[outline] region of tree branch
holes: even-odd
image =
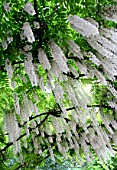
[[[41,22],[38,17],[38,11],[37,4],[36,0],[34,0],[34,9],[36,13],[35,15],[36,17],[36,21],[40,23],[41,25]]]
[[[39,114],[35,116],[29,117],[29,121],[24,122],[23,125],[20,125],[19,123],[19,127],[23,127],[25,124],[34,119],[41,116],[46,115],[53,115],[58,117],[59,115],[60,117],[60,113],[62,112],[53,110],[51,111],[50,111]]]
[[[20,125],[19,123],[19,127],[22,127],[30,121],[38,117],[45,115],[52,115],[58,117],[60,117],[60,115],[62,111],[59,111],[54,110],[46,112],[45,112],[35,116],[29,117],[29,121],[24,122],[23,125]],[[75,107],[70,107],[72,108],[67,108],[66,111],[69,111],[75,109]]]
[[[81,74],[77,77],[74,76],[72,72],[66,73],[63,72],[64,75],[68,75],[67,76],[77,80],[79,80],[80,76],[81,77],[87,76],[85,74]]]
[[[115,109],[110,106],[108,106],[101,104],[103,105],[88,105],[86,106],[90,108],[93,107],[99,107],[99,109],[104,108],[115,110]]]
[[[17,170],[23,167],[24,165],[22,165],[22,164],[18,166],[15,170]]]

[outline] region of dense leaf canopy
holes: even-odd
[[[0,1],[0,78],[0,168],[5,169],[61,169],[68,169],[68,167],[76,167],[80,169],[116,169],[117,165],[116,161],[117,139],[117,53],[117,13],[116,0],[50,0],[29,0],[31,1],[23,0],[7,0],[5,1]]]

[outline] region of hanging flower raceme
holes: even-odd
[[[72,27],[78,32],[82,35],[86,37],[90,37],[88,36],[93,35],[99,34],[98,28],[94,25],[87,21],[79,17],[79,16],[74,15],[72,16],[68,16],[68,19]]]
[[[38,82],[35,72],[34,67],[32,62],[33,58],[32,57],[32,53],[30,52],[29,51],[26,55],[27,58],[25,59],[24,64],[24,65],[26,72],[28,75],[31,82],[32,86],[37,86]]]
[[[11,44],[13,40],[13,37],[8,35],[7,38],[3,38],[2,41],[2,46],[5,51],[8,47],[8,44]]]
[[[14,112],[13,111],[11,112],[6,114],[5,117],[5,123],[6,129],[8,133],[10,143],[11,142],[13,142],[14,149],[14,153],[16,153],[20,152],[20,141],[17,141],[17,140],[20,135],[20,128],[19,128],[17,120]]]
[[[32,16],[36,14],[36,13],[32,4],[32,2],[27,2],[24,7],[24,9],[28,14],[32,15]]]
[[[117,29],[115,28],[111,28],[109,29],[105,28],[101,28],[100,31],[101,35],[102,35],[108,39],[115,43],[117,43]]]
[[[110,108],[115,108],[113,109],[117,110],[117,102],[113,101],[108,101],[108,104],[112,107]]]
[[[57,83],[56,82],[54,92],[57,103],[58,102],[64,99],[64,92],[61,86],[62,85],[60,85]]]
[[[88,17],[84,19],[89,22],[95,26],[95,27],[99,28],[99,26],[98,22],[97,22],[92,18]]]
[[[6,12],[10,12],[11,8],[9,5],[11,3],[6,3],[6,1],[3,2],[4,9]]]
[[[72,40],[68,40],[67,42],[68,44],[68,48],[71,53],[73,53],[73,55],[78,57],[79,59],[83,59],[83,56],[80,51],[81,51],[79,46],[73,41]]]
[[[95,76],[99,79],[97,80],[100,80],[102,84],[107,85],[107,82],[103,74],[99,71],[95,69],[94,72]]]
[[[32,45],[25,45],[23,49],[26,51],[30,51],[32,49]]]
[[[87,67],[84,62],[76,62],[75,60],[75,63],[80,71],[81,73],[86,74],[87,72]]]
[[[117,92],[115,88],[113,86],[113,84],[112,86],[109,82],[107,87],[109,91],[113,94],[113,97],[114,95],[116,99],[117,97]]]
[[[96,37],[92,36],[91,37],[87,39],[87,41],[92,48],[98,51],[101,55],[106,57],[109,58],[116,58],[116,56],[111,50],[107,48],[106,43],[105,41],[101,42],[102,43],[98,42],[98,39]],[[113,45],[112,43],[111,45]]]
[[[23,40],[25,36],[28,40],[28,42],[33,43],[35,40],[35,38],[31,28],[29,22],[26,22],[24,23],[22,28],[23,32],[22,31],[20,35]]]
[[[2,46],[5,51],[8,47],[8,44],[6,39],[3,39],[2,42]]]
[[[116,58],[117,54],[117,44],[115,42],[111,41],[111,38],[108,38],[108,36],[106,32],[106,34],[107,38],[104,37],[99,35],[94,36],[90,36],[87,40],[87,41],[93,49],[94,48],[97,52],[98,50],[97,57],[100,61],[100,63],[103,67],[104,72],[108,77],[111,81],[116,80],[115,79],[114,75],[115,77],[117,74],[117,56]],[[98,63],[94,61],[94,58],[92,61],[96,63]],[[113,37],[112,38],[113,40]]]
[[[14,101],[14,105],[15,111],[17,115],[20,115],[20,108],[19,99],[17,93],[14,93],[13,95]]]
[[[116,23],[117,23],[117,6],[116,5],[114,6],[110,6],[105,8],[102,13],[102,17],[103,17],[108,20],[113,21]]]
[[[67,61],[66,57],[65,57],[63,52],[60,48],[56,43],[52,41],[49,46],[50,46],[50,50],[51,54],[55,60],[61,71],[66,73],[70,70],[69,69],[67,65]]]
[[[51,66],[47,57],[43,50],[44,49],[39,49],[38,57],[39,61],[42,65],[45,70],[47,69],[48,70],[52,69],[51,68]]]
[[[13,37],[12,36],[8,36],[7,39],[9,45],[13,40]]]
[[[58,65],[54,59],[51,63],[51,68],[50,72],[51,70],[51,75],[52,75],[57,78],[59,78],[57,79],[61,82],[67,81],[68,80],[67,76],[62,73],[61,69]]]
[[[8,75],[9,79],[11,79],[14,71],[13,65],[12,67],[10,60],[7,58],[5,61],[5,65]]]
[[[92,62],[98,66],[100,65],[100,61],[92,52],[88,52],[87,55],[91,57],[88,59],[92,61]]]
[[[102,44],[104,48],[110,51],[115,54],[117,54],[117,44],[112,42],[112,41],[107,39],[107,38],[104,37],[99,35],[94,35],[96,36],[91,38],[94,38],[94,42],[95,40],[99,43]]]
[[[105,73],[108,77],[110,80],[114,81],[115,79],[114,75],[115,77],[117,74],[117,61],[114,57],[114,59],[108,58],[106,58],[99,54],[97,54],[98,59],[99,57],[100,62],[103,67],[103,69]]]
[[[40,26],[39,22],[34,21],[33,24],[34,24],[34,28],[39,29],[40,27]]]

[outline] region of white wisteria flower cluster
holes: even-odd
[[[24,7],[24,9],[28,14],[32,15],[32,16],[36,14],[36,13],[32,4],[32,2],[27,2]]]
[[[39,29],[40,27],[40,26],[39,22],[34,21],[33,24],[34,24],[34,28]]]
[[[31,50],[32,49],[32,45],[29,45],[27,43],[23,48],[25,52],[26,50],[26,52]]]
[[[110,6],[105,8],[102,13],[102,18],[103,16],[106,20],[113,21],[116,23],[117,23],[117,6],[115,5],[116,6],[112,5],[114,6],[111,5]]]
[[[37,86],[38,82],[37,77],[35,73],[34,67],[32,62],[33,58],[32,57],[32,53],[30,52],[29,51],[26,55],[27,58],[25,59],[24,64],[25,70],[28,75],[31,82],[32,86]]]
[[[24,22],[23,25],[22,30],[24,31],[20,33],[22,34],[20,34],[21,39],[25,39],[25,36],[27,38],[28,42],[33,43],[35,40],[35,38],[31,28],[29,22]]]
[[[17,115],[20,115],[20,105],[18,95],[19,94],[15,93],[13,95],[14,101],[14,105],[15,111]]]
[[[47,57],[43,50],[43,49],[40,48],[38,53],[38,57],[39,61],[42,65],[45,70],[47,69],[48,70],[52,69],[51,68],[51,66]]]
[[[100,31],[101,34],[105,37],[112,41],[112,42],[117,43],[117,29],[115,28],[111,28],[109,29],[105,28],[101,28]]]
[[[11,79],[13,75],[14,69],[12,65],[10,60],[7,58],[5,61],[5,65],[8,75],[9,79]]]
[[[8,47],[7,41],[8,40],[4,39],[2,41],[2,46],[5,51]]]
[[[69,69],[67,65],[67,60],[62,50],[61,49],[55,42],[51,41],[49,45],[50,49],[50,52],[53,57],[55,60],[61,71],[66,73],[70,70]]]
[[[88,52],[87,55],[90,56],[89,60],[90,60],[95,64],[98,66],[102,63],[100,61],[92,52]]]
[[[20,141],[17,141],[17,140],[20,135],[20,128],[19,128],[17,120],[14,112],[13,111],[11,112],[6,114],[5,117],[5,123],[6,129],[8,133],[9,141],[12,142],[13,142],[14,153],[16,153],[16,154],[20,152]]]
[[[8,44],[12,43],[13,39],[13,37],[11,36],[7,36],[6,40],[5,37],[2,41],[2,46],[5,51],[8,47]]]
[[[67,41],[68,45],[69,51],[75,55],[73,56],[77,56],[79,59],[83,59],[83,56],[80,51],[81,51],[79,46],[73,41],[71,40],[69,40]]]
[[[11,3],[7,3],[5,0],[3,3],[4,9],[6,12],[10,12],[11,8],[9,5]]]
[[[82,35],[86,37],[90,37],[88,36],[93,35],[99,34],[98,28],[94,25],[87,21],[82,18],[78,17],[80,16],[72,15],[74,16],[68,16],[68,19],[72,27],[78,32]]]

